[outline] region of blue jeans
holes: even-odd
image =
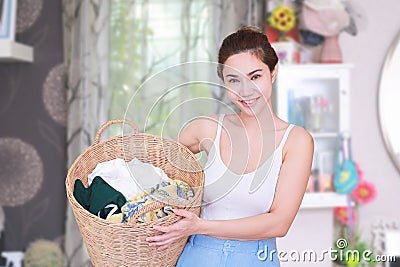
[[[249,266],[254,267],[258,266],[269,267],[279,267],[280,263],[278,257],[275,238],[265,240],[253,241],[224,240],[204,235],[195,234],[189,237],[189,239],[178,261],[176,267],[202,267],[206,266],[215,267],[230,266],[228,267],[241,266]]]

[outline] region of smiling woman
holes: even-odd
[[[310,172],[313,154],[313,140],[309,133],[302,128],[283,121],[274,114],[271,107],[272,86],[278,70],[278,59],[265,34],[253,27],[244,27],[225,38],[219,51],[219,60],[218,75],[223,80],[230,99],[239,110],[236,114],[226,114],[212,115],[196,119],[183,130],[177,139],[194,153],[205,151],[209,157],[204,170],[205,180],[204,196],[200,216],[182,209],[174,209],[175,214],[182,216],[181,220],[169,226],[154,226],[164,234],[146,238],[150,246],[156,246],[163,250],[181,237],[191,236],[176,266],[280,266],[278,257],[259,258],[260,249],[276,250],[276,237],[282,237],[286,234],[296,215],[305,191]],[[213,144],[209,146],[202,145],[204,140],[213,140]]]

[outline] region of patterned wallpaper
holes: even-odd
[[[18,2],[17,34],[16,40],[34,47],[34,63],[0,63],[0,231],[4,227],[0,240],[0,251],[18,250],[23,252],[29,243],[39,238],[62,241],[64,231],[66,198],[64,183],[66,172],[66,161],[65,126],[66,122],[65,95],[65,69],[63,63],[61,0],[24,0]]]

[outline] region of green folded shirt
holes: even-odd
[[[75,181],[74,188],[74,196],[77,201],[87,210],[93,214],[98,215],[104,219],[106,218],[111,209],[105,207],[110,204],[115,204],[119,208],[114,213],[121,213],[121,207],[127,202],[125,197],[120,192],[116,190],[104,181],[100,176],[96,176],[93,180],[90,186],[87,188],[83,185],[82,181],[78,179]]]

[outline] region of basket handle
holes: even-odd
[[[175,208],[174,205],[158,201],[155,201],[147,205],[142,208],[136,213],[133,216],[130,221],[133,223],[137,223],[138,218],[142,215],[151,211],[159,209],[165,206],[170,206],[174,208]]]
[[[101,136],[107,127],[113,124],[120,124],[118,123],[126,124],[130,125],[133,129],[135,134],[137,134],[139,133],[139,129],[137,125],[134,123],[130,121],[122,119],[118,119],[116,120],[112,120],[108,121],[101,126],[97,133],[95,137],[94,144],[98,144],[100,141]]]

